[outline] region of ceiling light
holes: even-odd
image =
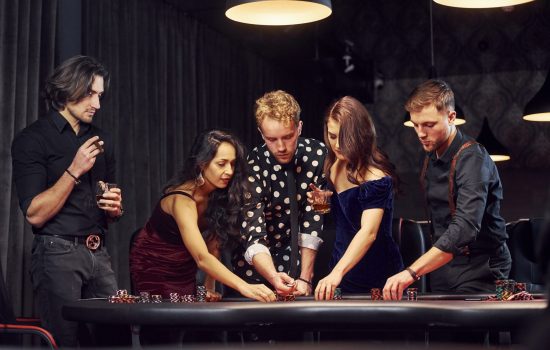
[[[328,17],[332,12],[331,0],[230,0],[226,0],[227,8],[225,15],[234,21],[258,25],[271,25],[275,26],[282,25],[292,25],[317,21]]]
[[[529,101],[525,107],[523,119],[530,121],[546,122],[550,122],[550,74],[549,72],[543,85],[537,94]]]
[[[434,0],[435,2],[446,6],[464,8],[486,8],[505,7],[517,5],[533,1],[534,0]]]

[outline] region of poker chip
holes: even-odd
[[[207,291],[206,287],[202,285],[198,285],[196,288],[196,301],[199,302],[206,302]]]
[[[333,297],[332,299],[335,300],[342,300],[342,293],[340,288],[336,288],[334,292]]]
[[[128,291],[125,289],[120,289],[116,291],[116,297],[124,297],[128,295]]]
[[[407,288],[407,299],[410,301],[416,301],[417,299],[417,295],[418,289],[416,288]]]
[[[281,294],[277,294],[277,301],[287,302],[290,301],[294,301],[296,300],[296,296],[292,294],[283,295]]]
[[[138,301],[140,303],[149,303],[151,302],[150,293],[146,291],[142,291],[144,292],[140,292],[140,297]]]
[[[191,303],[196,302],[196,300],[195,295],[190,294],[188,295],[181,295],[179,300],[183,303]]]
[[[371,291],[371,300],[382,300],[382,293],[380,288],[372,288]]]
[[[151,302],[154,303],[162,303],[162,296],[160,295],[151,295]]]
[[[180,302],[180,297],[179,293],[175,292],[170,292],[169,295],[170,302],[175,303]]]

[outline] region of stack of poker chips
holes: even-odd
[[[180,302],[185,303],[192,303],[196,301],[195,295],[188,294],[190,295],[181,295],[180,298]]]
[[[293,294],[289,294],[285,295],[281,294],[277,294],[277,301],[281,301],[285,302],[290,301],[294,301],[296,300],[296,296]]]
[[[534,299],[532,295],[529,293],[525,291],[523,291],[513,295],[509,298],[506,300],[532,300]]]
[[[342,300],[342,293],[340,288],[336,288],[334,292],[333,299],[334,300]]]
[[[526,283],[524,282],[517,282],[515,286],[515,293],[527,292],[526,291]]]
[[[499,300],[510,300],[511,298],[514,294],[516,287],[517,283],[513,280],[512,279],[508,279],[506,280],[497,280],[495,283],[496,294],[496,298]],[[519,286],[521,287],[519,288],[523,287],[525,286]]]
[[[141,293],[140,291],[139,301],[137,302],[142,303],[149,303],[151,302],[150,297],[150,293],[146,291],[142,291]]]
[[[207,290],[205,286],[201,285],[198,285],[196,289],[196,298],[195,298],[197,302],[206,302]]]
[[[162,296],[157,294],[153,294],[152,296],[151,294],[151,302],[154,303],[162,303]]]
[[[411,301],[416,301],[417,299],[417,293],[418,289],[416,288],[408,288],[407,291],[407,299]]]
[[[504,284],[505,286],[506,280],[496,280],[495,283],[496,298],[499,300],[503,300]]]
[[[379,288],[372,288],[371,291],[371,300],[380,300],[384,299],[382,297],[381,289]]]
[[[179,293],[175,292],[170,292],[172,293],[169,293],[170,302],[175,303],[180,302],[180,297]]]
[[[123,289],[119,290],[117,290],[116,294],[111,296],[109,296],[108,301],[110,303],[135,303],[137,300],[139,298],[128,294],[127,290]]]

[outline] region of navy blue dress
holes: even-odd
[[[334,192],[331,199],[331,211],[336,223],[336,230],[335,243],[330,264],[331,271],[344,254],[349,245],[361,226],[361,216],[365,209],[380,208],[384,209],[383,217],[375,240],[366,254],[344,277],[339,287],[346,293],[367,293],[372,288],[383,288],[387,278],[403,270],[403,264],[399,249],[392,237],[393,189],[391,177],[387,176],[380,179],[366,182],[360,185],[338,193],[332,188]]]

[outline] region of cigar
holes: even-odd
[[[93,143],[97,148],[100,152],[100,153],[104,152],[104,148],[103,147],[100,143],[100,140],[98,140]]]

